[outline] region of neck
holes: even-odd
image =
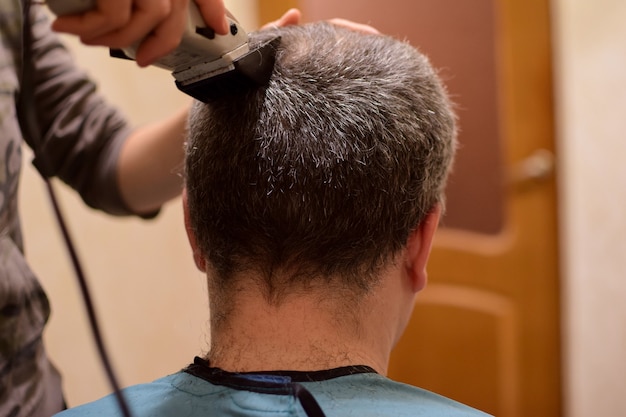
[[[211,348],[208,358],[212,366],[234,372],[281,370],[312,371],[354,365],[368,365],[381,374],[386,374],[390,353],[396,338],[396,326],[389,326],[388,315],[394,313],[389,311],[389,304],[381,305],[376,301],[384,297],[366,295],[357,305],[347,308],[345,299],[319,291],[309,291],[305,294],[290,295],[277,306],[267,304],[263,298],[249,289],[236,294],[234,302],[230,299],[231,313],[223,316],[219,314],[219,307],[212,303],[212,312],[217,308],[218,314],[213,314],[211,325]]]

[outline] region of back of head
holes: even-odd
[[[275,299],[294,286],[309,285],[317,281],[365,291],[376,283],[376,271],[403,248],[410,233],[442,197],[455,146],[454,116],[443,87],[427,59],[407,43],[380,35],[368,35],[323,23],[258,32],[250,36],[253,44],[279,34],[281,39],[273,75],[268,86],[194,106],[190,119],[186,166],[186,183],[191,225],[200,248],[220,286],[227,288],[238,273],[251,272],[260,279],[270,299]]]

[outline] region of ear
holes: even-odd
[[[206,261],[199,248],[196,239],[195,234],[191,226],[190,221],[189,209],[188,205],[186,188],[183,188],[182,195],[183,212],[184,216],[184,222],[187,235],[193,253],[193,257],[196,265],[199,270],[206,273]]]
[[[416,293],[422,290],[425,286],[427,282],[427,272],[426,268],[430,254],[435,233],[437,229],[442,209],[440,204],[436,204],[422,221],[418,227],[410,234],[407,243],[405,263],[405,268],[410,281],[411,288]]]

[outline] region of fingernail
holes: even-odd
[[[222,22],[222,29],[221,34],[227,34],[229,33],[230,25],[228,20],[225,16]]]

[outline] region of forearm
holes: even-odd
[[[158,209],[164,203],[180,194],[182,187],[182,178],[184,151],[184,144],[188,111],[188,106],[166,119],[146,126],[134,131],[126,141],[120,153],[117,171],[117,176],[121,194],[124,201],[130,210],[137,213],[148,213]]]

